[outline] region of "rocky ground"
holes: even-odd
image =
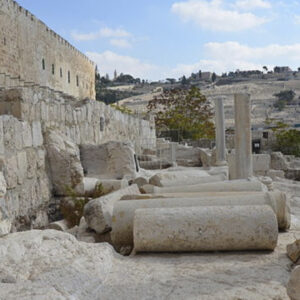
[[[286,253],[286,246],[300,236],[300,183],[282,179],[273,183],[274,187],[289,193],[292,201],[292,227],[290,231],[279,235],[278,245],[274,252],[254,252],[159,254],[142,254],[125,257],[118,254],[107,243],[91,244],[77,241],[72,235],[52,230],[38,231],[29,231],[21,233],[14,233],[0,239],[0,299],[112,299],[237,299],[288,299],[286,287],[293,265]]]

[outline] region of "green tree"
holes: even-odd
[[[166,90],[160,95],[151,100],[148,105],[148,112],[154,112],[157,129],[179,130],[180,138],[183,139],[190,138],[195,140],[201,138],[206,138],[213,139],[215,134],[214,125],[212,121],[213,114],[211,106],[209,102],[204,95],[202,95],[199,88],[195,87],[191,87],[190,89],[186,89],[186,88]]]
[[[278,100],[274,103],[274,107],[281,111],[285,108],[285,106],[292,103],[296,94],[295,93],[293,90],[285,90],[275,94],[274,95],[277,99]]]
[[[285,154],[288,155],[294,155],[300,157],[300,131],[299,131],[295,129],[291,129],[287,130],[283,130],[279,131],[276,135],[276,149],[274,150],[280,151]]]
[[[215,82],[217,77],[216,73],[213,73],[212,76],[212,82]]]
[[[300,157],[300,131],[299,131],[295,129],[289,129],[289,125],[281,121],[277,121],[273,119],[268,119],[264,122],[269,126],[271,126],[276,138],[276,142],[273,146],[273,150],[282,152],[283,154],[290,155],[294,155]]]

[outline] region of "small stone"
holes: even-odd
[[[300,300],[300,266],[297,266],[293,271],[291,275],[290,279],[287,286],[287,293],[291,300]]]
[[[300,239],[298,240],[297,240],[291,244],[287,245],[287,254],[290,259],[295,263],[297,262],[300,257]]]

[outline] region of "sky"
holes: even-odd
[[[144,0],[16,0],[19,4],[27,9],[94,61],[98,66],[99,73],[103,76],[108,73],[111,78],[115,69],[119,73],[129,74],[143,79],[154,80],[169,78],[176,78],[200,71],[213,71],[219,74],[230,71],[262,69],[263,65],[271,69],[275,66],[289,66],[295,70],[300,66],[300,0]]]

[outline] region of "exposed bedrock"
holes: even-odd
[[[272,209],[268,206],[216,206],[214,207],[200,207],[166,208],[141,209],[136,210],[134,220],[134,248],[136,252],[175,252],[198,251],[228,251],[251,250],[272,250],[276,247],[278,235],[278,227],[276,217]]]

